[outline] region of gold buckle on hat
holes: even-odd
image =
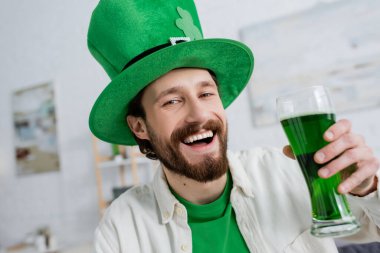
[[[171,45],[176,45],[178,43],[183,42],[187,42],[191,40],[189,37],[170,37],[170,41]]]

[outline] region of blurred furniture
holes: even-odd
[[[92,243],[84,243],[86,244],[76,246],[66,247],[64,249],[60,249],[55,251],[47,251],[43,253],[90,253],[94,252],[94,249]],[[39,251],[33,246],[22,243],[20,243],[20,244],[12,246],[5,251],[5,253],[42,253]]]
[[[130,147],[118,145],[119,152],[117,152],[117,155],[103,155],[100,149],[100,144],[106,144],[94,136],[92,136],[94,157],[95,161],[95,170],[97,185],[98,203],[101,217],[102,216],[106,208],[110,203],[113,199],[106,199],[104,195],[103,182],[102,170],[111,169],[118,169],[119,181],[119,185],[112,190],[115,197],[119,196],[122,192],[131,187],[140,183],[138,168],[141,165],[146,165],[150,166],[151,164],[150,160],[140,153],[137,146]],[[126,185],[126,169],[130,169],[132,177],[132,185]],[[107,143],[106,145],[112,145]]]
[[[338,247],[338,249],[339,253],[379,253],[380,251],[380,243],[378,242],[372,242],[374,243],[362,244],[354,244],[346,245]]]

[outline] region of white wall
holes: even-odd
[[[48,0],[20,1],[3,0],[0,10],[0,134],[0,245],[10,245],[23,239],[24,235],[42,225],[49,225],[62,244],[74,244],[78,242],[91,240],[93,231],[98,221],[98,214],[93,157],[87,119],[91,106],[102,89],[109,81],[102,69],[89,54],[86,45],[86,32],[91,13],[97,2],[93,0],[73,1],[60,1]],[[55,84],[61,171],[52,173],[21,177],[15,176],[15,169],[11,106],[11,92],[16,89],[52,80]],[[268,0],[264,1],[252,0],[216,0],[204,1],[196,0],[198,10],[206,37],[226,37],[238,40],[238,30],[249,25],[309,8],[319,1],[313,0]],[[253,128],[251,123],[248,96],[245,91],[228,110],[230,133],[230,148],[235,149],[246,148],[259,145],[272,145],[281,146],[285,143],[285,139],[278,125],[261,128]],[[366,136],[369,143],[379,151],[379,122],[380,108],[343,115],[353,120],[355,130]]]
[[[109,80],[88,53],[86,46],[86,32],[91,12],[98,1],[50,1],[46,0],[26,1],[3,1],[0,10],[0,29],[1,33],[0,46],[1,63],[0,74],[0,134],[0,244],[9,245],[24,239],[25,235],[41,226],[49,225],[61,244],[70,244],[80,241],[91,240],[93,231],[98,220],[97,200],[93,164],[93,157],[87,121],[89,110],[97,95]],[[52,80],[56,89],[56,101],[58,124],[58,137],[61,171],[36,175],[20,177],[15,176],[15,162],[14,158],[11,105],[11,91]]]

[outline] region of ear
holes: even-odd
[[[149,136],[147,130],[147,128],[145,122],[142,117],[139,117],[128,115],[126,119],[129,127],[134,134],[140,139],[144,139],[149,140]]]

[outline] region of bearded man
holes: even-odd
[[[288,146],[284,148],[284,153],[273,148],[258,148],[234,153],[227,150],[227,122],[225,110],[241,92],[247,84],[253,69],[253,54],[248,47],[237,41],[225,39],[204,39],[194,3],[189,0],[101,0],[93,13],[88,34],[88,45],[92,54],[104,68],[112,80],[99,97],[93,107],[90,116],[90,128],[94,135],[107,142],[128,145],[139,145],[141,151],[149,158],[159,160],[161,165],[151,183],[133,188],[116,199],[107,210],[95,233],[95,247],[97,253],[153,252],[338,252],[332,238],[317,238],[310,235],[311,210],[308,192],[305,182]],[[355,164],[357,170],[339,185],[339,192],[348,195],[352,210],[362,225],[361,231],[347,239],[358,242],[379,240],[380,208],[377,175],[379,163],[361,137],[351,132],[350,121],[342,120],[330,127],[323,137],[329,144],[315,154],[316,163],[327,163],[325,171],[319,172],[320,177],[327,178],[345,169],[348,165]]]

